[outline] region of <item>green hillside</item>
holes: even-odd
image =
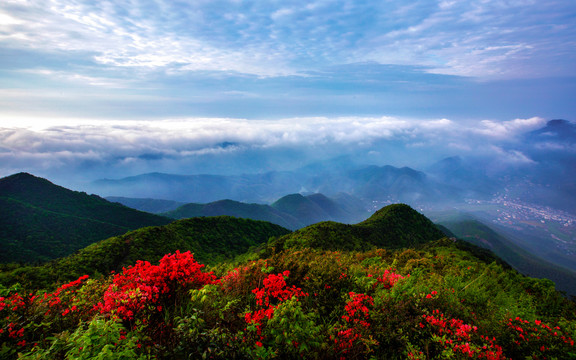
[[[529,253],[489,227],[478,221],[472,218],[440,222],[458,237],[473,244],[489,249],[494,253],[519,271],[530,276],[550,279],[556,283],[558,289],[572,295],[576,294],[576,273],[570,270],[549,262],[533,254]]]
[[[97,196],[69,190],[53,184],[47,180],[24,173],[20,173],[0,179],[0,208],[2,212],[0,219],[0,262],[36,262],[49,260],[68,255],[96,241],[146,226],[168,224],[171,219],[134,210],[118,204],[111,203]]]
[[[29,284],[34,287],[47,287],[54,283],[72,280],[86,274],[92,276],[111,273],[109,271],[120,271],[125,266],[133,264],[138,260],[157,261],[166,254],[177,250],[194,252],[196,259],[205,264],[214,264],[231,259],[238,255],[246,253],[249,249],[266,243],[270,238],[284,235],[290,231],[277,225],[266,222],[224,217],[208,217],[179,220],[164,226],[146,227],[94,243],[72,255],[41,266],[20,267],[12,271],[0,272],[0,283],[7,285],[16,283]]]
[[[369,219],[355,225],[349,225],[333,222],[321,222],[296,231],[279,239],[268,246],[276,251],[290,248],[317,248],[327,250],[354,250],[358,251],[367,250],[375,247],[392,248],[408,247],[444,237],[444,233],[428,219],[407,205],[403,204],[396,204],[387,206],[373,214]]]
[[[17,261],[28,262],[45,261],[68,255],[98,239],[103,239],[111,236],[129,231],[129,228],[86,218],[82,218],[71,215],[56,213],[8,198],[0,198],[0,207],[3,213],[0,219],[0,263]]]
[[[447,238],[427,219],[406,205],[393,205],[382,209],[369,219],[356,225],[329,223],[317,224],[268,242],[269,247],[234,265],[222,261],[266,241],[266,236],[286,234],[286,230],[268,223],[225,217],[181,220],[166,226],[146,228],[94,244],[72,256],[32,270],[13,269],[10,275],[53,274],[74,280],[50,292],[40,291],[26,284],[0,288],[0,359],[297,359],[571,359],[576,358],[576,305],[555,291],[552,281],[525,277],[496,258],[488,251],[459,240]],[[210,270],[200,264],[207,261],[215,265]],[[80,275],[85,273],[95,274],[92,280]]]

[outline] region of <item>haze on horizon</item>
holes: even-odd
[[[576,5],[572,0],[538,2],[533,0],[422,1],[312,1],[268,2],[244,0],[177,2],[165,0],[106,1],[70,0],[7,0],[0,2],[0,177],[24,170],[68,184],[105,177],[117,178],[155,171],[184,174],[257,172],[296,168],[312,162],[345,155],[370,163],[422,167],[448,156],[461,155],[497,159],[500,165],[529,164],[535,160],[513,146],[522,142],[522,134],[543,127],[549,119],[574,119],[576,84]]]

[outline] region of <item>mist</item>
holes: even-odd
[[[91,121],[27,123],[22,126],[0,127],[0,173],[5,176],[17,171],[26,171],[77,187],[84,183],[103,178],[117,179],[152,172],[186,175],[204,174],[233,175],[293,170],[315,163],[344,156],[357,164],[405,166],[423,170],[446,157],[459,156],[474,159],[495,169],[513,166],[525,167],[536,163],[530,158],[522,138],[527,132],[543,127],[547,120],[538,117],[497,122],[492,120],[470,121],[443,119],[416,119],[393,117],[345,117],[335,118],[317,117],[274,120],[258,120],[215,118],[170,119],[161,121]]]

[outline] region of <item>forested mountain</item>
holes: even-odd
[[[8,279],[47,281],[50,276],[73,280],[52,291],[38,291],[25,281],[10,288],[0,286],[0,356],[9,359],[83,358],[146,359],[202,358],[227,359],[281,358],[352,359],[380,358],[385,359],[562,359],[575,357],[576,306],[554,290],[552,281],[527,278],[514,270],[488,251],[462,241],[448,238],[429,220],[406,205],[391,205],[380,210],[367,220],[355,225],[326,222],[310,226],[293,233],[269,223],[226,217],[185,219],[165,226],[146,228],[96,243],[74,255],[37,268],[20,268],[3,272],[1,282],[7,284]],[[248,254],[235,260],[234,265],[225,261],[248,249]],[[216,265],[207,270],[201,264],[204,260]]]
[[[135,210],[119,204],[111,203],[97,196],[69,190],[45,180],[26,173],[20,173],[0,179],[0,209],[2,213],[0,217],[0,262],[31,262],[44,261],[65,256],[96,241],[146,226],[166,224],[173,220],[167,218]]]
[[[447,236],[427,218],[407,205],[403,204],[388,205],[374,214],[368,219],[353,226],[335,222],[321,222],[299,230],[280,238],[269,244],[269,248],[275,251],[291,248],[317,248],[325,250],[331,250],[364,251],[374,247],[383,248],[398,248],[414,246],[432,240]]]
[[[146,227],[93,243],[74,254],[41,266],[29,266],[19,267],[14,271],[5,271],[0,274],[0,283],[13,284],[17,282],[35,287],[46,287],[58,282],[69,281],[85,274],[92,276],[110,273],[112,271],[120,271],[124,267],[135,263],[139,260],[156,262],[166,254],[177,250],[193,252],[197,260],[205,264],[215,264],[245,253],[251,248],[265,244],[269,239],[287,234],[290,231],[272,223],[222,216],[224,217],[212,217],[194,218],[176,221],[164,226]]]
[[[204,216],[216,216],[225,215],[271,222],[292,230],[298,229],[311,224],[322,221],[335,221],[349,223],[361,221],[369,215],[368,211],[362,207],[362,202],[354,197],[341,195],[336,199],[331,199],[321,194],[314,194],[305,196],[300,194],[290,194],[281,198],[270,205],[258,204],[251,204],[230,200],[222,200],[205,204],[192,203],[181,206],[174,210],[161,214],[176,219]]]
[[[302,226],[299,220],[287,213],[279,211],[268,205],[258,204],[251,204],[230,200],[222,200],[206,204],[189,203],[169,212],[163,213],[163,215],[169,217],[177,219],[181,219],[193,217],[210,216],[219,216],[224,215],[266,221],[282,226],[289,229],[294,229]]]

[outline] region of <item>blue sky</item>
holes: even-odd
[[[514,141],[515,134],[540,126],[549,118],[573,119],[576,108],[576,3],[572,0],[371,1],[149,0],[3,0],[0,4],[0,163],[0,176],[22,170],[49,175],[84,171],[85,176],[118,176],[156,170],[184,173],[234,170],[228,165],[213,167],[215,154],[228,154],[231,164],[258,158],[264,163],[250,169],[260,171],[270,164],[285,164],[264,157],[263,152],[277,155],[312,144],[318,157],[338,155],[345,148],[375,154],[374,144],[402,144],[404,150],[419,147],[446,145],[437,155],[479,150],[470,143],[485,143],[488,135],[498,149],[503,133],[486,134],[485,129],[505,128],[507,141]],[[410,156],[381,156],[379,162],[418,164],[412,151]],[[310,153],[300,154],[299,161],[306,162]],[[431,141],[449,136],[450,142]]]

